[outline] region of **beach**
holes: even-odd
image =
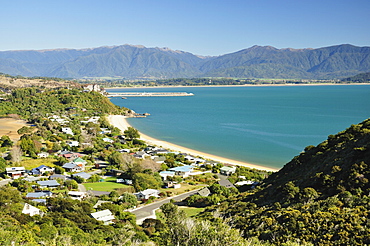
[[[218,156],[202,152],[192,149],[177,145],[169,142],[156,139],[146,135],[140,132],[140,139],[148,143],[149,144],[164,148],[173,151],[177,152],[186,153],[190,155],[197,156],[207,159],[219,162],[225,164],[229,164],[243,166],[247,167],[261,170],[274,171],[278,171],[278,169],[274,169],[270,167],[266,167],[245,162],[238,161]],[[123,133],[127,128],[132,126],[126,121],[127,117],[120,115],[109,115],[108,120],[112,125],[120,129]]]

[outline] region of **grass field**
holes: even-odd
[[[21,166],[25,167],[25,169],[29,170],[40,166],[43,165],[49,166],[51,167],[55,167],[54,162],[56,162],[56,160],[52,158],[42,158],[38,159],[23,159],[20,163]]]
[[[102,191],[110,192],[117,189],[122,188],[130,187],[130,186],[112,181],[105,181],[105,182],[87,183],[82,184],[85,186],[87,190],[91,190]]]

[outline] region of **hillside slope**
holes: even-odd
[[[358,47],[351,45],[346,44],[314,49],[279,49],[269,46],[256,46],[236,52],[215,57],[202,57],[183,51],[176,51],[166,48],[147,48],[143,46],[126,45],[85,49],[71,49],[16,51],[0,51],[0,72],[7,73],[12,75],[57,77],[70,78],[97,77],[114,77],[130,79],[152,79],[202,77],[227,77],[250,78],[316,79],[334,79],[347,77],[370,71],[370,47]]]
[[[316,146],[307,146],[305,152],[295,157],[279,171],[273,174],[253,193],[241,193],[238,197],[223,203],[217,207],[217,212],[229,219],[230,224],[244,231],[246,237],[257,237],[262,240],[266,240],[275,245],[280,245],[289,240],[303,243],[307,242],[316,245],[369,245],[370,226],[367,213],[370,209],[370,118],[337,134],[329,136],[327,140]]]

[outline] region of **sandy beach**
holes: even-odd
[[[217,161],[221,163],[228,164],[244,166],[261,170],[278,171],[278,169],[274,169],[269,167],[266,167],[249,163],[243,162],[238,161],[206,153],[192,149],[181,146],[168,142],[156,139],[146,135],[140,132],[140,139],[150,144],[170,150],[178,152],[190,154],[190,155],[197,156],[207,159]],[[120,129],[122,132],[131,126],[127,121],[125,116],[119,115],[109,115],[108,118],[109,122],[114,126]]]

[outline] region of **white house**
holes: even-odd
[[[236,169],[236,167],[234,166],[222,166],[224,167],[220,168],[220,174],[225,175],[230,175],[234,173],[235,173]]]
[[[139,193],[135,193],[133,194],[137,197],[137,201],[138,200],[148,199],[153,196],[154,197],[159,198],[160,191],[153,189],[146,189],[146,190],[138,192]]]
[[[109,138],[103,138],[102,140],[105,142],[113,143],[115,141]]]
[[[27,214],[31,216],[38,215],[43,216],[44,213],[39,209],[29,204],[25,203],[24,207],[22,211],[23,214]]]
[[[77,200],[81,200],[86,197],[87,197],[87,193],[86,192],[70,191],[69,190],[68,195],[72,198],[70,199]]]
[[[42,175],[47,172],[51,173],[54,172],[55,168],[43,165],[40,166],[32,169],[31,172],[34,175]]]
[[[168,169],[170,170],[168,171],[172,171],[175,172],[175,175],[182,176],[184,178],[185,178],[191,175],[192,170],[193,172],[194,167],[190,165],[183,165],[185,166],[180,166]]]
[[[107,224],[115,223],[113,221],[115,218],[112,213],[109,209],[107,209],[105,210],[100,211],[93,213],[91,213],[91,216],[95,219],[104,223],[104,225],[109,225]]]
[[[14,179],[16,179],[20,177],[24,174],[26,170],[25,171],[25,167],[10,167],[6,168],[6,174]]]
[[[71,128],[67,127],[63,127],[65,128],[62,128],[62,132],[70,135],[74,135],[74,134]]]
[[[77,141],[67,141],[66,143],[71,147],[78,147],[79,146],[79,142]]]
[[[43,158],[47,158],[49,155],[49,153],[45,152],[41,152],[37,154],[38,157]]]

